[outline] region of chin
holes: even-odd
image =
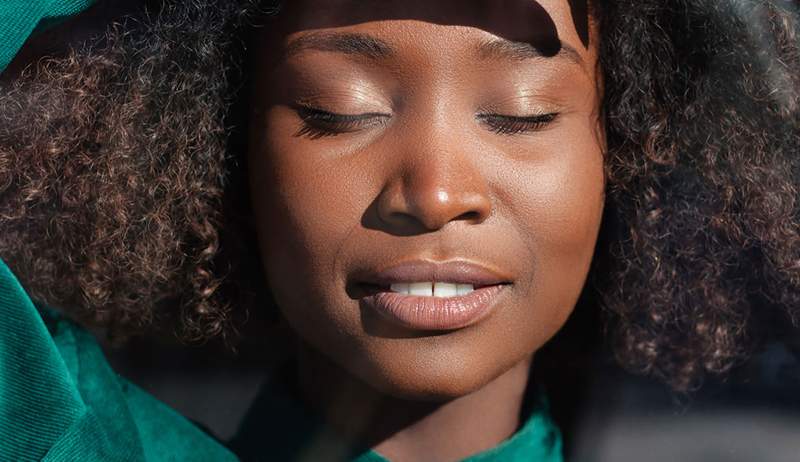
[[[484,364],[475,364],[471,361],[450,361],[439,358],[432,360],[418,359],[399,362],[396,357],[394,361],[372,363],[366,370],[356,371],[356,375],[371,387],[386,395],[409,401],[436,402],[447,402],[470,394],[479,390],[504,373],[507,370],[487,370]]]
[[[420,377],[420,380],[412,383],[373,382],[368,384],[382,393],[388,396],[403,400],[421,402],[448,402],[468,395],[480,389],[487,384],[486,382],[476,381],[470,381],[461,376],[458,380],[438,380],[427,377]]]

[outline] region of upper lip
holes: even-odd
[[[394,264],[372,271],[362,271],[355,275],[354,279],[359,283],[376,285],[386,287],[396,283],[433,282],[444,282],[460,284],[470,284],[477,287],[511,283],[511,278],[500,271],[480,264],[464,260],[459,260],[440,262],[425,260],[412,260]]]

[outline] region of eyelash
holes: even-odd
[[[381,124],[390,116],[380,113],[369,113],[354,115],[337,114],[308,106],[302,105],[296,105],[295,110],[303,121],[303,126],[294,136],[306,136],[312,139],[317,139],[341,134],[350,132],[360,128],[377,124]]]
[[[490,126],[491,131],[503,135],[514,135],[523,133],[539,131],[551,123],[558,117],[559,113],[548,113],[526,116],[513,116],[497,114],[480,114],[477,118],[483,122]]]
[[[358,129],[377,124],[383,124],[389,115],[380,113],[369,113],[353,115],[338,114],[303,105],[296,105],[294,109],[303,121],[303,126],[294,136],[306,136],[312,139],[317,139],[354,131]],[[549,113],[529,116],[513,116],[497,114],[479,114],[476,118],[489,126],[492,132],[503,135],[513,135],[541,130],[551,123],[558,117],[559,113]]]

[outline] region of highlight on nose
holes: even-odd
[[[397,182],[390,185],[382,192],[378,202],[378,213],[381,220],[387,225],[405,229],[412,227],[426,231],[434,231],[442,228],[450,222],[462,220],[475,224],[483,223],[491,213],[491,200],[482,182],[466,179],[462,181],[431,183],[411,182]]]

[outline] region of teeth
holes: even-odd
[[[400,283],[392,284],[390,288],[393,292],[407,295],[424,296],[432,296],[444,298],[466,295],[475,290],[473,284],[460,284],[441,282],[434,283],[430,282],[416,282],[414,283]]]
[[[418,283],[409,283],[409,294],[419,296],[433,296],[433,283],[422,282]]]
[[[474,286],[471,284],[458,284],[457,287],[457,295],[460,295],[459,296],[468,294],[474,291]]]
[[[434,283],[433,296],[438,297],[452,297],[457,296],[457,284],[447,283]]]
[[[397,284],[392,284],[390,287],[391,291],[402,294],[408,295],[410,294],[409,290],[409,286],[411,286],[407,283],[395,283]]]

